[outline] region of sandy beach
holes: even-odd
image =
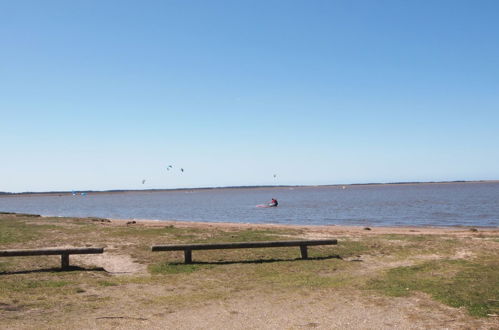
[[[388,234],[419,235],[447,235],[463,237],[470,237],[474,233],[472,227],[455,226],[443,227],[380,227],[348,226],[334,225],[328,226],[302,225],[262,224],[216,222],[177,221],[175,220],[159,220],[137,219],[132,220],[120,219],[109,219],[112,226],[125,226],[130,225],[130,222],[135,221],[133,225],[138,226],[158,228],[173,226],[181,228],[194,228],[201,229],[216,228],[226,230],[259,229],[291,229],[302,230],[307,233],[307,237],[316,238],[333,235],[360,236],[368,236]],[[480,234],[499,235],[499,228],[491,227],[489,228],[480,228]]]

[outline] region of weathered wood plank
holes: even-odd
[[[152,251],[156,252],[159,251],[171,251],[194,250],[202,250],[225,249],[252,248],[265,248],[276,247],[299,246],[329,245],[337,245],[337,239],[330,239],[328,240],[305,240],[283,241],[272,241],[250,242],[223,243],[205,244],[181,244],[159,245],[152,246]]]
[[[0,257],[27,256],[49,255],[78,254],[98,254],[104,252],[104,248],[43,248],[39,249],[20,249],[0,250]]]

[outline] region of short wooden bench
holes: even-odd
[[[326,245],[337,245],[337,239],[329,239],[327,240],[304,240],[282,241],[272,241],[250,242],[226,243],[202,244],[185,244],[163,245],[156,245],[152,246],[152,252],[165,251],[184,251],[185,260],[185,264],[192,263],[192,250],[205,250],[228,249],[253,248],[289,247],[294,246],[299,246],[300,248],[302,259],[307,259],[308,255],[307,246]]]
[[[61,255],[61,268],[65,269],[69,268],[69,254],[100,254],[104,252],[104,248],[85,247],[87,248],[52,248],[30,249],[22,249],[0,250],[0,257],[30,256],[51,255]]]

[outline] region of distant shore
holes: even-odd
[[[370,186],[389,186],[412,185],[448,184],[476,184],[499,183],[499,180],[475,180],[473,181],[459,180],[453,181],[439,181],[417,182],[398,182],[376,183],[364,183],[342,184],[310,185],[269,185],[247,186],[232,186],[210,187],[184,188],[152,189],[106,190],[85,190],[63,191],[21,192],[0,192],[0,197],[25,196],[37,196],[41,195],[48,196],[59,196],[77,194],[115,194],[138,193],[172,192],[183,191],[225,190],[236,189],[267,189],[271,190],[276,189],[291,188],[296,189],[319,188],[338,188],[347,187]]]

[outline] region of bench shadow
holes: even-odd
[[[5,275],[6,275],[29,274],[34,273],[57,272],[61,272],[82,271],[104,271],[105,273],[105,269],[101,267],[86,268],[77,266],[70,266],[68,267],[63,269],[59,267],[57,268],[48,268],[32,270],[12,271],[0,271],[0,276]]]
[[[193,261],[189,264],[206,265],[215,265],[238,264],[261,264],[268,263],[285,262],[303,260],[318,260],[337,259],[344,260],[340,255],[328,255],[330,256],[314,257],[310,257],[306,259],[303,259],[299,257],[295,258],[283,259],[262,259],[252,260],[230,261],[212,261],[208,262],[202,261]],[[171,262],[170,265],[185,265],[185,262]]]

